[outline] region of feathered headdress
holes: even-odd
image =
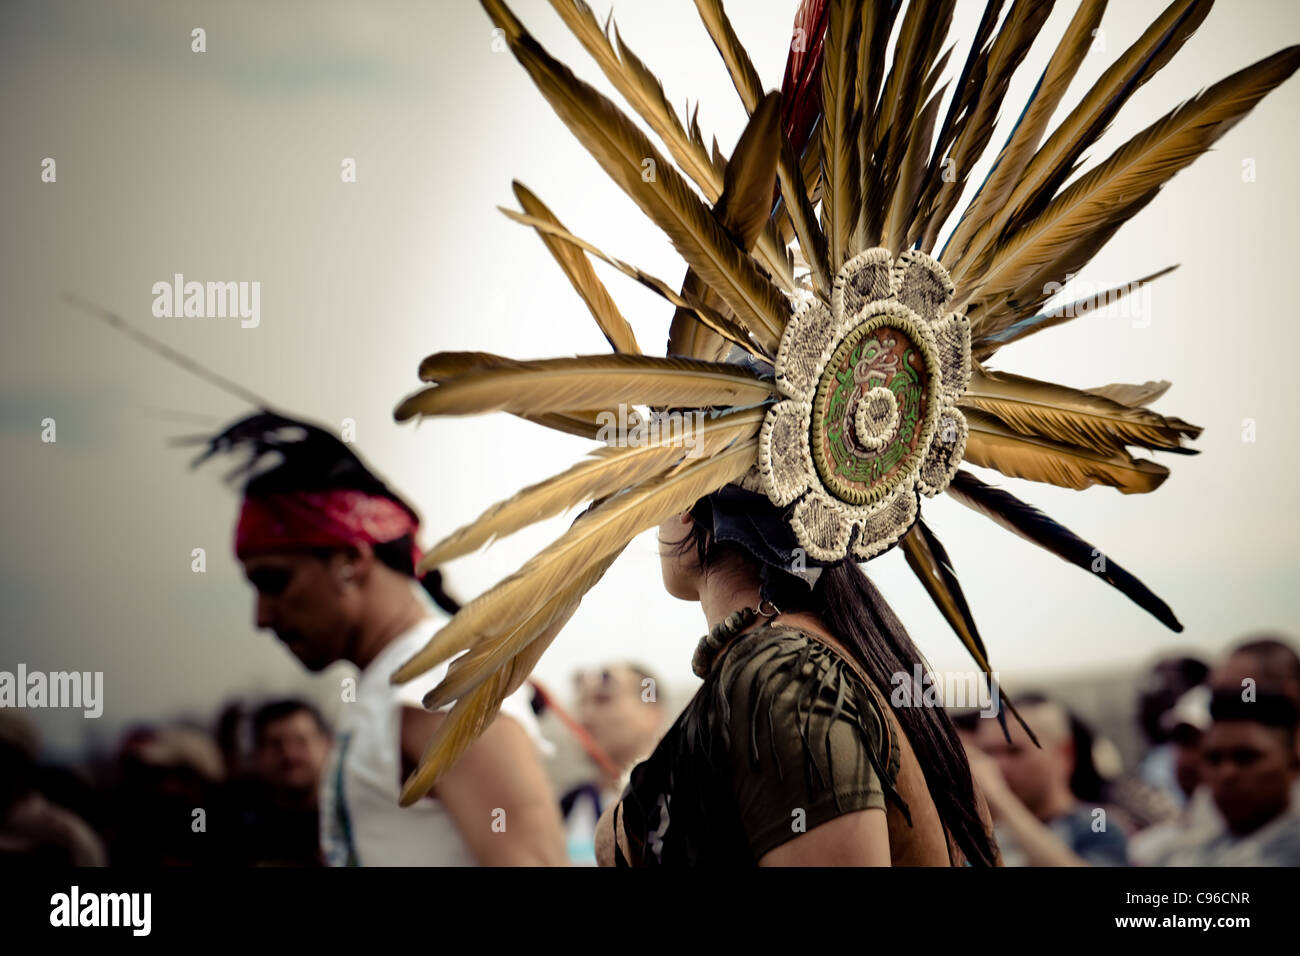
[[[1068,561],[1088,569],[1094,548],[1030,505],[960,469],[963,460],[1016,477],[1078,489],[1107,484],[1127,494],[1154,491],[1169,473],[1165,466],[1131,455],[1129,447],[1184,453],[1201,429],[1145,407],[1167,389],[1167,382],[1076,389],[986,367],[996,349],[1082,312],[1040,309],[1155,193],[1300,66],[1300,48],[1291,47],[1238,72],[1184,102],[1079,176],[1083,158],[1135,91],[1169,61],[1208,14],[1212,0],[1174,0],[1053,130],[1050,121],[1094,39],[1106,2],[1082,0],[990,171],[936,251],[935,246],[991,136],[1012,78],[1053,8],[1047,0],[989,0],[943,116],[951,0],[805,0],[798,13],[782,94],[767,93],[718,0],[695,0],[750,118],[731,157],[706,143],[694,116],[680,117],[645,64],[580,0],[552,0],[552,5],[620,94],[670,152],[673,164],[627,114],[549,55],[501,0],[482,0],[492,22],[562,120],[643,212],[662,228],[689,267],[681,287],[671,286],[573,236],[536,196],[516,182],[520,211],[505,214],[535,229],[607,336],[615,354],[521,361],[484,353],[439,353],[423,360],[419,377],[432,384],[399,404],[396,418],[504,412],[604,442],[589,458],[489,509],[424,555],[431,567],[577,505],[594,502],[559,539],[467,606],[392,676],[401,683],[462,652],[426,704],[456,703],[403,792],[404,804],[420,798],[494,717],[503,698],[519,686],[586,593],[634,537],[731,483],[762,491],[812,563],[867,559],[896,545],[981,668],[989,668],[984,646],[943,546],[918,513],[920,497],[944,492]],[[654,290],[674,306],[666,357],[645,356],[588,258],[596,257]],[[1182,629],[1166,604],[1114,562],[1100,576],[1176,631]],[[689,418],[689,430],[645,428],[680,408],[708,410]],[[617,409],[649,408],[630,433],[609,434]]]

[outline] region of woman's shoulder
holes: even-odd
[[[790,626],[766,625],[744,635],[724,649],[713,673],[712,711],[724,733],[737,805],[756,858],[790,837],[792,819],[808,830],[847,811],[885,807],[887,793],[894,793],[899,763],[898,746],[878,697],[841,653],[816,635]]]
[[[743,635],[724,648],[716,665],[722,683],[731,684],[740,679],[779,679],[783,677],[807,678],[830,670],[830,679],[847,681],[849,691],[856,690],[869,694],[862,674],[847,657],[849,652],[837,641],[834,645],[824,637],[807,630],[784,624],[765,624]]]
[[[755,660],[780,659],[799,654],[803,650],[816,651],[819,643],[809,632],[789,625],[766,623],[740,636],[723,649],[719,663],[723,667],[733,669],[739,666],[755,666]]]
[[[753,725],[761,720],[771,726],[799,727],[801,742],[808,742],[807,731],[815,724],[825,734],[835,725],[848,725],[873,754],[881,754],[883,769],[894,770],[899,756],[879,694],[848,658],[848,650],[806,630],[783,624],[766,624],[738,638],[724,650],[716,667],[717,695],[726,702],[730,729],[753,737]]]

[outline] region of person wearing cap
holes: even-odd
[[[1300,777],[1300,757],[1297,753],[1297,707],[1289,695],[1266,689],[1256,694],[1244,694],[1235,689],[1220,687],[1210,699],[1210,724],[1200,745],[1200,774],[1217,810],[1217,818],[1209,825],[1188,834],[1155,858],[1159,866],[1300,866],[1300,801],[1296,800],[1297,781]]]
[[[1166,796],[1173,807],[1182,808],[1186,798],[1186,792],[1177,779],[1175,764],[1178,747],[1170,738],[1170,730],[1165,718],[1178,701],[1189,691],[1206,681],[1209,666],[1198,658],[1187,656],[1168,656],[1157,661],[1143,678],[1138,695],[1138,720],[1149,747],[1134,770],[1136,778]]]
[[[1153,866],[1173,847],[1205,829],[1214,827],[1217,815],[1209,789],[1202,784],[1200,766],[1202,741],[1211,724],[1210,710],[1211,690],[1207,685],[1199,685],[1185,692],[1174,705],[1160,717],[1160,732],[1170,753],[1172,776],[1184,801],[1175,816],[1149,826],[1133,836],[1129,842],[1129,861],[1134,866]]]

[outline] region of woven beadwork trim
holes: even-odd
[[[923,342],[932,356],[937,352],[937,345],[933,331],[928,324],[921,321],[908,307],[893,299],[882,299],[864,303],[856,312],[844,315],[837,320],[826,348],[823,360],[817,365],[817,380],[819,384],[827,362],[846,336],[863,323],[879,317],[886,317],[907,323],[907,330],[915,329],[914,337],[919,343]]]
[[[907,250],[895,261],[890,275],[891,288],[895,297],[919,316],[920,320],[930,323],[937,321],[955,292],[955,287],[947,270],[934,258],[918,250]]]
[[[833,337],[832,332],[837,323],[833,314],[818,300],[812,299],[804,302],[790,319],[781,340],[775,365],[775,379],[778,389],[788,398],[810,400],[822,365],[829,357],[826,350]]]
[[[844,264],[835,277],[829,309],[811,294],[791,298],[793,314],[783,334],[775,364],[776,386],[787,399],[771,408],[761,430],[757,464],[740,484],[760,490],[781,508],[796,502],[790,522],[801,547],[816,561],[841,560],[851,550],[863,561],[891,548],[913,526],[919,513],[918,493],[931,496],[946,488],[964,456],[969,427],[955,404],[964,395],[971,374],[970,327],[965,315],[943,311],[955,291],[950,274],[937,260],[917,250],[906,250],[895,259],[886,248],[864,250]],[[822,381],[828,364],[846,337],[867,322],[897,327],[915,341],[927,371],[927,414],[916,449],[890,483],[871,490],[860,505],[844,501],[826,489],[812,453],[813,423],[823,416],[826,398]]]
[[[812,403],[786,400],[776,404],[768,413],[761,428],[758,451],[758,468],[764,492],[773,503],[783,507],[793,502],[808,489],[813,470],[809,441]]]
[[[933,329],[942,372],[944,401],[948,404],[956,404],[965,393],[971,376],[971,342],[969,321],[963,314],[950,313],[934,324]]]
[[[797,504],[790,520],[798,542],[814,560],[838,561],[846,555],[856,510],[814,487],[805,498]]]
[[[767,493],[757,463],[751,467],[738,479],[733,483],[745,490],[757,493]]]
[[[834,279],[831,300],[832,311],[838,321],[847,313],[852,314],[860,311],[863,303],[891,298],[895,290],[892,281],[893,258],[887,249],[877,247],[865,251],[848,260],[841,268]],[[870,279],[870,285],[865,293],[858,287]]]
[[[919,514],[919,507],[915,484],[910,483],[898,488],[893,496],[882,502],[859,522],[859,532],[853,546],[853,553],[859,560],[867,560],[880,554],[892,547],[911,529]]]
[[[963,459],[969,432],[967,421],[960,410],[952,406],[946,406],[941,410],[935,437],[928,449],[918,474],[917,487],[926,497],[932,497],[947,488]]]

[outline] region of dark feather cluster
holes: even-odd
[[[218,434],[207,439],[207,446],[191,465],[195,468],[218,454],[244,455],[243,460],[225,476],[228,481],[243,480],[243,492],[251,498],[296,491],[351,489],[389,498],[417,517],[416,512],[375,475],[343,441],[322,427],[268,410],[263,410],[235,422]]]

